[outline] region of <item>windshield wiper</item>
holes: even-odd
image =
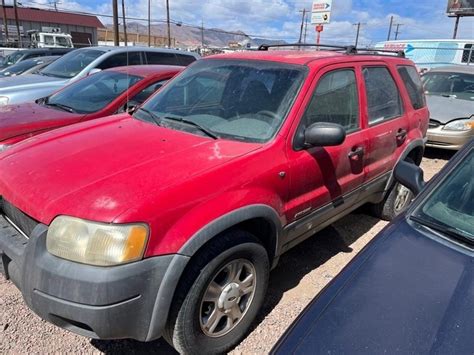
[[[157,126],[161,126],[160,122],[161,120],[162,119],[151,111],[145,108],[141,107],[136,111],[142,111],[149,115]]]
[[[445,226],[434,222],[429,221],[425,219],[411,215],[410,219],[418,223],[428,227],[439,232],[448,236],[462,241],[470,245],[474,245],[474,237],[468,233],[458,228]]]
[[[47,101],[45,101],[44,104],[48,106],[55,107],[56,107],[63,110],[64,111],[72,113],[76,113],[76,112],[73,108],[66,105],[61,104],[57,103],[51,103]]]
[[[213,132],[207,128],[195,122],[182,117],[167,116],[163,116],[162,119],[165,119],[183,123],[191,125],[197,128],[208,136],[216,140],[220,138],[220,137]]]

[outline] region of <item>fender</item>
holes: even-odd
[[[274,250],[275,256],[278,249],[279,241],[282,235],[283,223],[278,214],[272,207],[262,204],[257,204],[239,208],[221,216],[205,226],[195,233],[181,248],[178,252],[179,254],[191,257],[206,243],[220,233],[239,223],[255,218],[264,218],[271,223],[275,235]]]
[[[418,147],[420,147],[424,150],[427,139],[425,138],[417,138],[413,140],[406,146],[406,147],[403,152],[398,159],[395,165],[394,168],[399,161],[403,160],[408,156],[411,151]],[[394,180],[394,169],[392,169],[390,176],[385,187],[385,191],[388,191],[390,187],[391,187]]]
[[[176,253],[164,276],[157,295],[154,305],[147,336],[145,341],[150,341],[155,340],[162,336],[167,323],[173,297],[181,276],[185,269],[190,259],[191,258],[177,254]]]
[[[193,235],[180,249],[173,259],[166,272],[161,285],[153,308],[152,315],[146,341],[151,341],[161,337],[165,328],[174,294],[182,275],[192,256],[206,243],[220,233],[228,229],[237,224],[253,218],[264,218],[271,223],[275,235],[274,246],[274,250],[275,256],[280,247],[283,228],[281,219],[278,214],[272,207],[262,204],[257,204],[236,209],[218,218],[202,228]]]

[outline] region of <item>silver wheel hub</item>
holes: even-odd
[[[397,188],[397,195],[395,199],[395,211],[398,213],[404,210],[411,200],[412,195],[410,190],[404,186],[398,183]]]
[[[201,301],[200,312],[200,323],[201,329],[205,335],[212,337],[220,337],[232,331],[241,321],[252,303],[256,287],[256,273],[255,268],[250,261],[243,259],[238,259],[229,262],[222,267],[212,278],[205,291]]]
[[[230,311],[232,307],[233,307],[237,304],[240,299],[240,288],[238,284],[236,283],[229,283],[223,290],[219,298],[218,303],[218,307],[223,310],[226,311]]]

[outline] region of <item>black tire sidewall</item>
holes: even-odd
[[[191,287],[177,315],[175,326],[175,335],[178,334],[179,340],[173,335],[173,344],[177,347],[180,352],[187,353],[199,352],[200,353],[221,353],[236,345],[246,333],[254,320],[263,302],[268,284],[269,266],[268,256],[264,247],[259,244],[246,242],[241,244],[236,245],[224,251],[212,259],[202,268],[200,273]],[[207,336],[202,332],[199,321],[201,300],[209,284],[215,276],[216,272],[220,270],[223,266],[231,261],[237,259],[244,259],[249,261],[253,264],[256,274],[256,290],[251,304],[245,315],[232,331],[227,334],[220,337],[214,338]]]

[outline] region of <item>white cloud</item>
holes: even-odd
[[[206,28],[218,28],[230,31],[243,31],[249,34],[261,37],[284,39],[288,41],[296,41],[299,36],[301,16],[300,9],[311,9],[311,0],[174,0],[170,2],[172,20],[200,26],[202,19]],[[385,40],[387,34],[390,15],[395,15],[395,23],[403,24],[400,28],[400,38],[451,38],[453,29],[453,20],[446,17],[443,9],[436,7],[429,16],[401,17],[396,14],[383,13],[386,3],[381,0],[374,0],[363,7],[355,8],[352,0],[333,0],[332,23],[324,27],[321,40],[333,42],[354,43],[356,29],[354,23],[361,22],[360,43],[364,44]],[[97,14],[112,14],[111,1],[107,0],[94,6],[86,6],[81,4],[81,0],[63,0],[58,7],[65,9],[89,12]],[[148,0],[126,0],[127,17],[147,19]],[[166,17],[165,0],[152,0],[152,19],[158,21],[164,21]],[[459,30],[459,38],[474,37],[474,18],[462,18]],[[52,7],[49,0],[31,0],[38,6]],[[314,26],[308,25],[308,40],[314,41],[315,35]],[[100,17],[103,22],[110,23],[111,17]],[[28,0],[23,3],[29,5]]]

